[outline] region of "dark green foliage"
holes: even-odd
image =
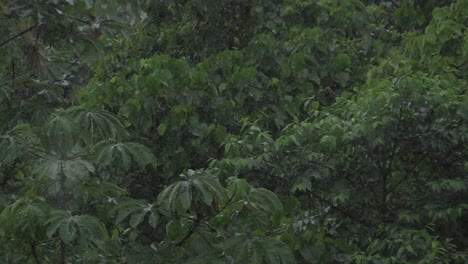
[[[329,0],[247,1],[236,0],[102,1],[74,0],[70,1],[11,1],[0,5],[0,56],[0,223],[0,263],[376,263],[467,263],[467,242],[468,136],[467,51],[467,1],[333,1]]]

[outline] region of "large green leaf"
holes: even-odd
[[[249,194],[246,199],[246,203],[247,202],[254,208],[263,210],[267,212],[278,213],[283,211],[283,207],[282,203],[276,194],[264,188],[252,188]]]
[[[119,223],[129,216],[131,216],[129,222],[131,227],[135,227],[139,225],[145,218],[145,216],[149,214],[148,220],[150,225],[155,228],[159,222],[159,214],[153,203],[149,205],[146,201],[142,200],[127,199],[119,203],[118,208],[118,212],[116,220],[116,223]]]
[[[78,137],[80,130],[76,123],[70,118],[62,113],[54,113],[49,122],[45,124],[44,130],[42,135],[44,147],[49,150],[54,152],[59,155],[64,156],[70,152],[77,142]]]
[[[240,199],[248,195],[251,191],[252,187],[243,179],[242,179],[235,177],[230,177],[228,180],[228,188],[230,197],[232,197],[236,199]]]
[[[234,177],[230,177],[229,182],[228,189],[232,198],[230,206],[233,208],[238,208],[235,210],[240,210],[243,208],[247,208],[253,211],[262,211],[268,214],[277,214],[283,212],[284,209],[281,201],[276,194],[264,188],[254,188],[249,185],[245,180]]]
[[[65,242],[69,243],[77,239],[82,246],[102,245],[108,238],[108,234],[104,226],[96,217],[88,215],[72,215],[69,211],[57,210],[52,213],[51,218],[47,221],[48,225],[47,230],[47,236],[51,237],[58,232],[59,237]]]
[[[115,140],[119,140],[128,136],[128,134],[125,129],[123,125],[117,117],[111,113],[103,110],[89,111],[81,107],[77,107],[67,111],[71,112],[70,113],[74,121],[78,124],[82,131],[83,137],[88,144],[92,144],[96,141],[104,139]]]
[[[226,200],[226,192],[216,176],[203,171],[194,171],[190,170],[185,174],[181,175],[185,180],[174,183],[164,189],[158,197],[158,202],[167,212],[172,213],[183,214],[190,211],[196,214],[203,214],[208,212],[203,212],[203,207],[215,209]]]
[[[45,235],[45,228],[46,221],[48,221],[51,210],[50,206],[41,198],[32,198],[24,197],[19,199],[12,204],[6,207],[1,214],[0,220],[0,224],[2,231],[10,236],[16,237],[19,239],[32,240],[43,239]]]
[[[7,165],[12,163],[16,159],[23,156],[31,150],[32,145],[35,145],[36,137],[31,128],[30,125],[25,124],[21,124],[14,127],[14,128],[2,135],[0,135],[0,157],[1,163]]]
[[[96,155],[96,161],[101,164],[107,166],[112,164],[122,168],[125,170],[128,170],[132,167],[132,163],[136,163],[141,169],[149,165],[156,165],[156,160],[150,149],[143,145],[138,143],[132,142],[117,142],[105,140],[96,144],[93,148]]]
[[[183,185],[187,185],[186,181],[179,182],[172,184],[163,190],[158,197],[158,204],[162,206],[163,209],[170,213],[174,213],[183,214],[190,208],[192,197],[191,191],[186,188],[184,191],[183,189],[182,196],[180,191]]]
[[[51,158],[47,159],[40,160],[34,169],[34,173],[41,178],[46,177],[50,179],[59,179],[62,172],[63,172],[65,177],[72,179],[76,179],[83,178],[91,173],[95,171],[94,165],[87,161],[80,158],[77,158],[69,160],[63,160]]]

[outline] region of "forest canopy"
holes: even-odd
[[[262,263],[273,264],[310,263],[468,263],[468,85],[468,1],[399,0],[394,1],[272,0],[117,0],[9,0],[0,4],[0,263]]]

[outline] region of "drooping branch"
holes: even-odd
[[[60,188],[59,192],[60,206],[62,210],[66,210],[65,193],[65,184],[66,176],[64,171],[63,160],[60,164]],[[60,238],[60,256],[59,263],[61,264],[65,264],[66,262],[66,245],[62,238],[61,240]]]
[[[11,41],[12,41],[21,36],[34,29],[39,25],[37,24],[34,25],[23,31],[15,35],[0,43],[0,47],[10,42]]]

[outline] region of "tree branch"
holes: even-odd
[[[33,257],[36,264],[40,264],[41,263],[37,254],[36,250],[36,246],[33,242],[29,245],[31,245],[31,252]]]
[[[413,173],[414,171],[419,165],[426,157],[425,157],[423,153],[422,156],[416,163],[415,162],[412,168],[393,186],[387,191],[387,194],[389,194],[393,192],[398,186],[402,184],[405,180],[409,178],[409,175]]]
[[[14,56],[11,61],[12,77],[12,90],[15,91],[16,75],[16,69],[15,65],[16,66],[14,58]],[[8,101],[9,103],[9,100]]]
[[[194,223],[190,229],[184,236],[184,237],[177,242],[175,244],[176,247],[180,247],[182,245],[192,236],[196,229],[199,225],[201,223],[202,219],[196,219]]]
[[[382,199],[381,203],[382,207],[382,212],[385,213],[387,209],[387,204],[386,202],[388,194],[388,189],[387,182],[392,170],[395,154],[398,146],[398,134],[400,130],[400,127],[402,119],[403,108],[401,107],[400,106],[399,112],[398,121],[396,129],[397,137],[393,140],[393,144],[388,165],[385,172],[384,173],[382,181]]]
[[[333,203],[329,201],[317,194],[311,191],[308,191],[311,195],[320,201],[325,203],[333,209],[337,211],[343,215],[356,222],[367,227],[372,227],[373,225],[355,217],[352,215],[347,211],[339,207],[334,205]]]
[[[198,233],[196,229],[197,229],[200,224],[204,221],[208,221],[218,215],[230,205],[234,197],[235,197],[236,191],[235,191],[223,207],[218,210],[217,211],[214,215],[211,216],[206,219],[203,217],[199,219],[195,219],[194,222],[194,223],[190,229],[184,236],[184,237],[174,244],[178,247],[182,245],[196,232]]]
[[[64,264],[66,263],[65,259],[66,261],[66,247],[65,243],[61,238],[60,241],[60,258],[59,262],[60,264]]]
[[[23,31],[15,35],[0,43],[0,47],[10,42],[11,41],[12,41],[28,32],[32,30],[38,26],[36,23],[35,25],[34,25]]]
[[[209,246],[210,248],[214,249],[213,245],[211,243],[202,233],[197,230],[196,233],[200,235],[205,241]]]
[[[64,172],[63,160],[60,164],[60,188],[59,193],[60,203],[60,207],[63,211],[64,210],[66,209],[65,192],[65,186],[66,176]],[[61,264],[65,264],[66,262],[66,245],[62,238],[61,240],[60,238],[60,258],[59,263]]]

